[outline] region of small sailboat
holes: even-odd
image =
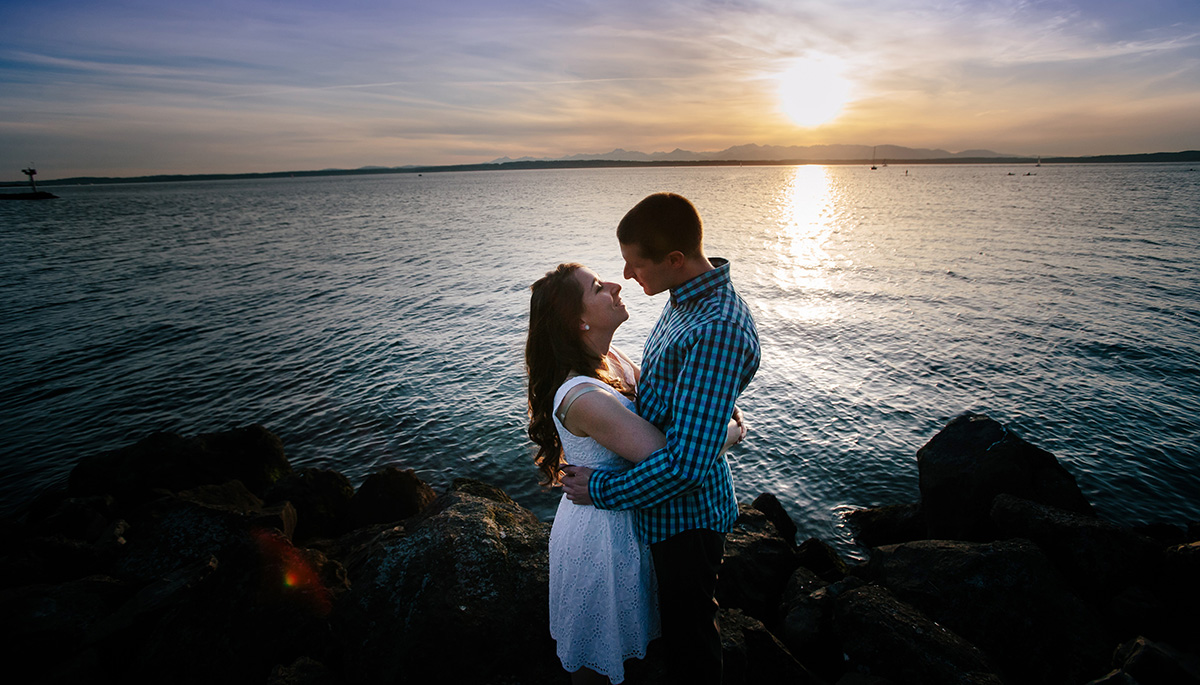
[[[870,169],[876,171],[877,167],[875,163],[875,159],[876,147],[873,147],[872,159],[872,163]]]

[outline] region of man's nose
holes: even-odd
[[[633,271],[628,263],[626,263],[624,269],[623,273],[623,277],[628,280],[634,277]]]

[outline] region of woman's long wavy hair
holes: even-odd
[[[539,448],[533,460],[542,473],[542,485],[553,485],[559,483],[559,472],[563,459],[562,444],[553,420],[554,397],[558,389],[571,373],[598,378],[632,399],[633,391],[606,370],[604,360],[589,349],[583,341],[580,326],[583,309],[583,291],[574,274],[583,265],[565,262],[531,285],[530,320],[525,353],[526,371],[528,379],[528,436]]]

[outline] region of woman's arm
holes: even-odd
[[[733,415],[727,426],[727,434],[725,443],[723,449],[727,450],[731,446],[740,442],[746,437],[748,430],[743,418],[742,413],[736,406]]]
[[[577,397],[570,406],[563,424],[572,434],[582,437],[591,437],[603,446],[629,461],[637,464],[666,444],[664,435],[655,426],[628,409],[610,392],[589,392]]]
[[[614,354],[627,368],[631,374],[634,387],[640,384],[640,369],[625,353],[614,346],[610,346],[610,353]]]

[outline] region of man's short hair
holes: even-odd
[[[627,212],[618,225],[617,234],[619,242],[626,245],[637,245],[644,257],[654,262],[661,262],[670,252],[679,251],[689,258],[702,253],[703,226],[699,214],[693,204],[683,196],[673,193],[662,192],[649,195]]]

